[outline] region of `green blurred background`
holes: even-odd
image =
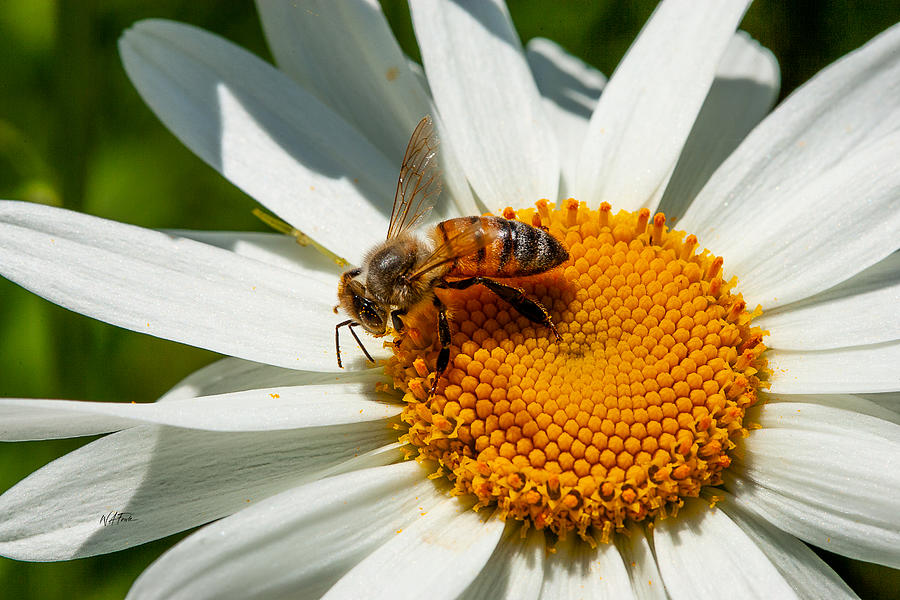
[[[192,2],[184,0],[69,0],[1,0],[0,5],[0,198],[38,201],[151,228],[265,230],[249,212],[255,203],[185,149],[144,106],[121,69],[115,43],[123,30],[139,19],[164,16],[211,30],[270,60],[252,2]],[[69,313],[0,278],[0,396],[151,402],[188,373],[218,358],[212,353],[133,333]],[[895,1],[756,1],[741,26],[776,54],[782,69],[782,98],[829,63],[900,20],[900,5]],[[618,2],[511,0],[510,10],[523,42],[538,35],[552,39],[609,75],[656,4],[652,1]],[[62,563],[24,563],[0,558],[0,598],[122,598],[135,577],[181,535],[111,555]],[[55,458],[91,439],[0,445],[0,492]],[[833,566],[863,598],[893,598],[900,586],[900,572],[826,555]],[[382,3],[405,52],[419,59],[405,2],[390,0]]]

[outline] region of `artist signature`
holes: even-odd
[[[103,527],[128,522],[133,522],[137,520],[131,512],[125,512],[112,511],[100,516],[99,522]]]

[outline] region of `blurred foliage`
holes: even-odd
[[[144,106],[120,67],[116,43],[122,31],[141,18],[162,17],[190,23],[220,34],[270,61],[252,2],[189,3],[183,0],[4,0],[0,5],[0,197],[46,203],[151,228],[264,230],[249,211],[255,203],[183,147]],[[0,279],[0,396],[70,398],[115,401],[152,401],[184,376],[217,358],[213,353],[129,332],[69,313]],[[782,67],[782,98],[823,67],[900,20],[897,2],[839,0],[828,2],[758,0],[741,25],[776,54]],[[524,42],[538,35],[556,40],[573,53],[610,75],[656,3],[648,0],[549,3],[538,0],[510,0],[510,12]],[[0,559],[0,596],[11,598],[122,598],[135,577],[180,535],[112,555],[63,563],[35,564]],[[6,444],[0,451],[0,490],[7,488],[47,462],[91,440]],[[898,572],[830,555],[826,557],[863,598],[887,597],[900,588]],[[383,4],[404,50],[415,59],[419,56],[405,2],[390,0]]]

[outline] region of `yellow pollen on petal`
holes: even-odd
[[[392,345],[394,355],[385,369],[404,396],[403,422],[409,427],[401,439],[417,449],[419,460],[437,461],[436,476],[450,479],[455,493],[475,495],[478,506],[496,506],[503,515],[564,536],[573,531],[592,544],[624,529],[627,522],[675,514],[686,497],[698,497],[701,487],[720,484],[736,439],[749,433],[743,419],[767,376],[762,330],[750,323],[762,310],[748,310],[734,279],[723,279],[723,259],[698,249],[697,237],[669,229],[661,212],[651,219],[649,210],[613,213],[607,202],[595,211],[570,198],[557,207],[543,199],[532,209],[505,209],[502,216],[545,228],[568,247],[570,260],[547,274],[502,280],[520,288],[547,308],[562,338],[559,342],[547,328],[528,320],[481,285],[464,290],[436,290],[449,309],[452,337],[450,366],[439,379],[434,396],[430,394],[439,347],[435,311],[430,305],[406,319],[407,330]]]

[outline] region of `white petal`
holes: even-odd
[[[257,5],[268,42],[279,68],[292,77],[350,123],[399,167],[411,132],[423,116],[434,112],[428,92],[411,68],[395,39],[379,6],[374,0],[316,1],[297,2],[257,0]],[[447,202],[436,208],[443,217],[478,213],[463,173],[457,165],[451,143],[444,142],[439,155],[450,162],[443,163],[447,190],[455,203]]]
[[[862,394],[861,396],[867,400],[894,412],[900,412],[900,392],[890,392],[892,393],[870,394]]]
[[[278,67],[325,103],[362,133],[388,157],[402,158],[411,131],[422,117],[429,112],[429,98],[410,70],[402,53],[378,4],[367,0],[354,0],[339,2],[314,0],[305,2],[269,1],[257,2],[257,7],[267,40]]]
[[[594,549],[571,534],[564,540],[560,540],[556,546],[556,552],[548,556],[545,565],[545,576],[540,595],[540,600],[554,600],[566,598],[612,598],[625,600],[636,597],[632,591],[628,574],[618,549],[612,544],[600,544]]]
[[[741,239],[728,238],[726,257],[728,269],[740,279],[740,290],[752,304],[760,303],[768,309],[806,298],[845,280],[886,257],[900,245],[896,232],[900,229],[900,176],[894,168],[900,137],[899,133],[872,142],[831,170],[818,176],[802,189],[798,189],[789,199],[778,196],[781,203],[767,206],[757,205],[750,222],[744,222],[740,230]],[[737,234],[732,228],[732,216],[722,214],[729,223],[716,229],[716,233]]]
[[[407,56],[406,59],[406,63],[412,74],[419,82],[429,95],[430,98],[431,94],[427,79],[423,67],[417,62]]]
[[[223,358],[193,373],[178,383],[156,401],[176,400],[270,387],[329,384],[363,383],[368,390],[373,390],[377,382],[385,379],[383,368],[377,368],[337,373],[329,373],[293,370],[256,363],[234,358]]]
[[[458,3],[429,1],[410,3],[411,14],[425,69],[435,102],[446,127],[443,135],[455,148],[469,181],[483,203],[494,210],[510,205],[523,206],[541,198],[556,199],[559,177],[558,157],[554,135],[544,114],[539,93],[524,58],[519,40],[503,3],[498,0],[466,0]]]
[[[767,352],[768,368],[772,370],[769,392],[802,394],[823,393],[844,393],[883,392],[900,390],[900,370],[896,369],[900,361],[900,340],[878,344],[816,351],[785,351],[774,349]]]
[[[439,221],[464,215],[477,215],[487,211],[486,207],[475,198],[460,161],[457,151],[453,145],[453,141],[445,137],[439,137],[438,163],[443,185],[442,192],[444,199],[449,195],[451,201],[439,200],[422,223],[426,228],[428,224],[435,224]],[[430,112],[435,120],[438,131],[442,132],[446,131],[446,127],[436,108],[432,107]]]
[[[281,493],[204,528],[169,550],[144,572],[132,588],[128,597],[136,599],[318,597],[354,565],[444,498],[421,466],[414,462],[407,462],[329,478]]]
[[[769,332],[766,344],[777,349],[810,349],[814,350],[871,344],[900,339],[900,275],[900,253],[895,253],[837,286],[805,300],[764,313],[754,324]]]
[[[722,585],[726,581],[730,598],[787,599],[798,597],[772,563],[750,537],[722,511],[709,508],[708,504],[698,499],[688,499],[675,517],[657,521],[653,537],[657,559],[668,593],[674,600],[689,599],[721,599]]]
[[[68,438],[101,434],[126,429],[141,422],[129,416],[117,416],[115,409],[109,414],[99,414],[99,405],[106,404],[101,402],[96,403],[59,400],[22,399],[0,398],[0,441],[21,441]],[[114,405],[121,408],[125,405]]]
[[[731,494],[716,489],[715,494],[718,500],[716,507],[726,513],[765,554],[801,599],[820,600],[826,598],[830,600],[853,599],[858,598],[833,570],[807,546],[796,538],[747,513],[734,503]]]
[[[142,420],[118,413],[127,412],[126,404],[116,404],[101,402],[86,402],[58,400],[0,398],[0,441],[25,441],[68,438],[95,435],[122,430],[140,424]],[[114,410],[104,411],[103,405],[112,405]]]
[[[335,463],[317,473],[316,478],[321,479],[341,475],[375,467],[379,467],[392,464],[396,464],[408,459],[409,453],[405,443],[397,441],[378,446],[370,450],[363,452],[358,448],[351,458]]]
[[[799,499],[759,485],[736,474],[726,474],[725,479],[727,489],[734,495],[734,501],[746,511],[807,542],[829,551],[860,560],[900,568],[900,559],[897,555],[897,548],[900,543],[900,532],[896,531],[896,518],[893,531],[882,526],[858,521],[858,514],[840,514],[838,507],[824,507],[813,504],[806,499]]]
[[[128,329],[259,362],[290,368],[338,371],[334,351],[333,307],[335,288],[297,274],[194,241],[47,206],[18,202],[0,202],[0,274],[53,302],[72,310]]]
[[[891,422],[869,412],[878,412],[878,407],[865,408],[866,401],[860,398],[844,407],[829,405],[826,396],[824,403],[812,401],[806,402],[800,401],[798,396],[786,396],[786,398],[798,398],[796,402],[786,401],[780,398],[774,402],[756,406],[748,411],[749,418],[763,427],[776,429],[780,431],[786,429],[793,431],[801,430],[818,434],[825,434],[851,438],[857,435],[871,436],[900,444],[900,425]],[[859,412],[858,408],[863,408],[866,412]]]
[[[382,597],[396,599],[418,599],[426,595],[430,598],[456,598],[480,572],[493,552],[504,531],[504,521],[489,516],[485,510],[480,514],[474,512],[469,505],[456,498],[449,498],[426,512],[360,562],[338,581],[323,597],[328,599],[341,598],[353,599],[366,597],[375,589]]]
[[[180,230],[164,230],[167,234],[190,239],[228,250],[236,254],[288,270],[337,289],[339,279],[343,270],[332,260],[311,246],[301,246],[292,237],[274,233]]]
[[[759,506],[753,511],[785,531],[823,548],[854,558],[896,567],[900,564],[900,526],[896,517],[900,508],[900,474],[895,467],[900,458],[900,426],[869,416],[815,404],[775,403],[760,408],[756,418],[762,427],[742,441],[731,473],[734,480],[725,479],[737,502],[746,509],[749,502]]]
[[[397,436],[381,422],[375,422],[264,433],[218,433],[154,426],[139,426],[99,439],[43,467],[0,496],[0,555],[23,560],[61,560],[96,555],[142,544],[228,515],[269,496],[318,478],[321,474],[356,455],[391,443]],[[104,525],[100,518],[113,512],[129,513],[134,520]]]
[[[893,422],[900,425],[900,414],[869,399],[871,395],[867,397],[848,394],[835,394],[831,395],[819,394],[812,395],[806,394],[793,395],[789,394],[771,394],[763,391],[760,395],[762,401],[761,405],[783,402],[801,403],[803,404],[812,403],[862,414]]]
[[[639,600],[667,600],[668,596],[666,592],[652,548],[643,528],[632,522],[627,525],[627,532],[622,535],[616,535],[614,541],[621,554],[629,574],[635,598]]]
[[[399,166],[392,157],[388,158],[331,109],[267,63],[223,39],[193,27],[159,20],[139,22],[120,39],[120,50],[125,69],[144,100],[174,134],[195,153],[247,193],[324,246],[355,264],[378,238],[371,231],[386,231]]]
[[[635,210],[640,207],[656,207],[711,85],[719,62],[749,2],[708,0],[700,3],[674,1],[664,2],[659,5],[611,77],[601,96],[590,122],[576,177],[575,196],[594,207],[607,200],[617,209]]]
[[[769,308],[799,300],[839,283],[890,254],[900,243],[900,172],[895,168],[900,139],[900,61],[895,60],[900,48],[900,27],[894,27],[818,74],[783,103],[755,129],[707,183],[679,224],[699,237],[702,245],[725,257],[725,269],[738,276],[745,299]]]
[[[738,31],[732,38],[717,68],[714,80],[685,144],[658,208],[670,219],[678,220],[715,170],[769,111],[777,98],[780,85],[779,67],[774,55],[743,31]]]
[[[125,403],[30,399],[0,399],[0,441],[17,441],[46,439],[103,433],[145,423],[211,431],[265,431],[314,427],[386,419],[403,411],[401,403],[388,403],[390,398],[371,389],[361,389],[359,384],[336,385],[327,384],[257,389],[188,399],[179,402]],[[97,429],[84,431],[89,425],[91,419],[95,419]]]
[[[575,171],[590,117],[607,79],[603,74],[566,51],[556,43],[545,38],[532,38],[526,45],[526,58],[542,97],[544,110],[556,136],[560,157],[561,182],[559,197],[566,198],[574,182]]]
[[[543,532],[534,528],[529,529],[523,538],[522,526],[509,520],[504,535],[482,571],[459,598],[463,600],[479,600],[488,598],[494,600],[536,600],[539,595],[544,575],[544,565],[546,553],[546,541]]]
[[[582,118],[582,123],[586,124],[594,110],[597,101],[608,79],[599,71],[570,53],[554,41],[545,38],[535,37],[526,44],[526,58],[542,97],[564,113]]]

